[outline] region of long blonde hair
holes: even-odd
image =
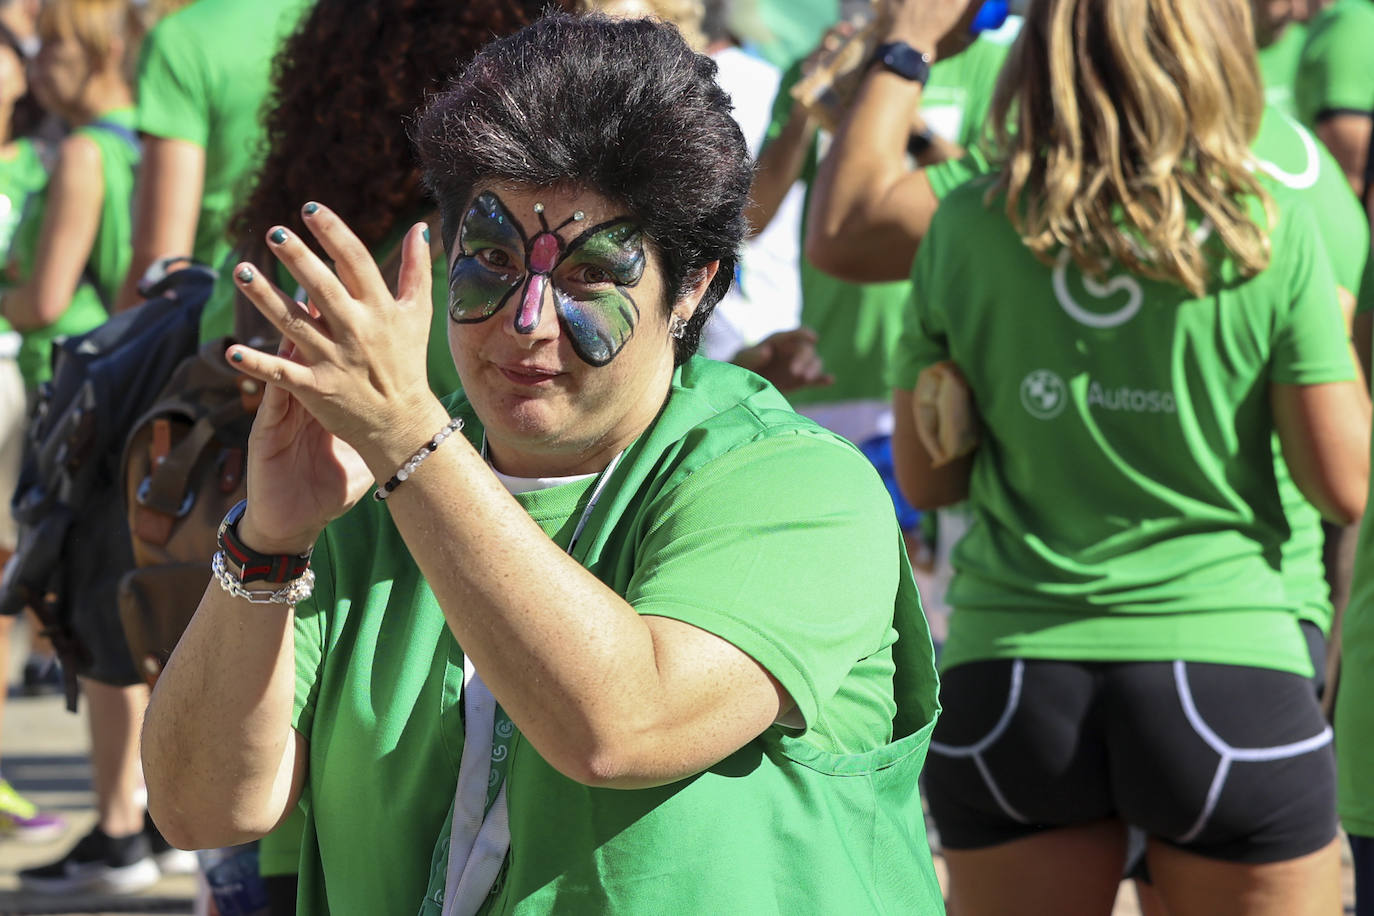
[[[995,154],[1003,168],[988,197],[1005,191],[1007,214],[1025,242],[1043,261],[1066,249],[1084,272],[1100,276],[1116,262],[1137,274],[1181,285],[1201,296],[1214,269],[1189,218],[1204,217],[1245,276],[1257,273],[1269,263],[1268,233],[1251,218],[1251,201],[1260,200],[1272,225],[1272,202],[1247,167],[1264,106],[1252,37],[1249,0],[1032,0],[1023,31],[1002,74],[990,114]]]

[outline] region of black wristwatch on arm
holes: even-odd
[[[908,80],[925,85],[930,76],[931,58],[927,53],[918,50],[905,42],[899,41],[892,41],[879,45],[875,51],[871,64],[879,66]]]

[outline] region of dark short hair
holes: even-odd
[[[431,98],[418,118],[415,137],[429,188],[440,206],[445,241],[451,251],[461,217],[478,183],[506,180],[538,187],[571,186],[588,188],[629,208],[661,260],[670,301],[692,286],[699,270],[717,259],[721,266],[674,352],[679,365],[696,350],[704,323],[733,280],[738,249],[747,229],[743,212],[753,174],[745,141],[731,114],[731,101],[715,81],[716,66],[709,58],[692,52],[673,27],[647,20],[619,20],[597,15],[554,14],[485,47],[446,91]]]

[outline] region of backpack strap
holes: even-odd
[[[124,125],[108,120],[98,119],[84,126],[105,131],[118,137],[123,140],[137,156],[142,157],[142,143],[136,131]]]
[[[111,134],[124,141],[139,159],[142,154],[142,143],[137,133],[129,127],[109,120],[98,119],[84,126]],[[113,303],[97,281],[95,275],[88,262],[82,273],[82,280],[89,285],[96,293],[107,314],[113,314]]]

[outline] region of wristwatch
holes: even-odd
[[[879,45],[875,51],[872,64],[880,66],[904,78],[924,85],[930,76],[931,59],[929,55],[902,41],[893,41]]]
[[[246,510],[247,500],[243,498],[230,509],[218,529],[217,540],[226,562],[241,583],[263,582],[276,583],[285,583],[302,577],[308,569],[312,550],[302,555],[282,554],[264,554],[249,548],[239,536],[238,526]]]
[[[936,135],[929,126],[925,126],[918,132],[909,133],[906,148],[907,152],[913,159],[917,159],[931,148],[936,140]]]

